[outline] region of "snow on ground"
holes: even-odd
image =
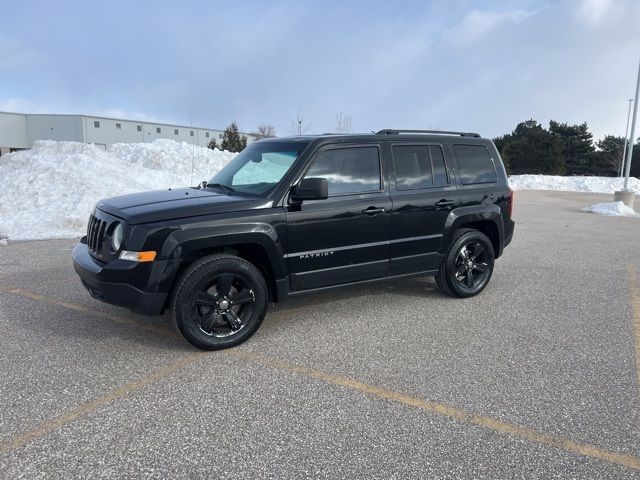
[[[509,183],[514,190],[548,190],[571,191],[602,193],[612,193],[623,189],[625,179],[614,177],[565,176],[537,175],[513,175],[509,177]],[[640,182],[637,178],[631,177],[629,185],[630,189],[640,195]]]
[[[581,210],[588,212],[596,214],[611,216],[640,216],[640,215],[636,213],[634,209],[626,205],[621,201],[616,202],[612,202],[595,204],[588,207],[585,207]]]
[[[71,142],[36,141],[32,149],[4,155],[0,158],[0,245],[6,244],[6,240],[53,238],[65,238],[84,235],[90,211],[99,199],[135,192],[191,185],[210,178],[234,157],[234,153],[217,151],[159,138],[152,143],[116,144],[105,151],[90,144]],[[519,175],[509,177],[513,189],[556,190],[611,193],[622,188],[623,179],[599,177],[569,177],[538,175]],[[631,178],[630,188],[640,195],[640,180]],[[621,209],[617,206],[612,211]]]
[[[141,191],[191,185],[210,178],[234,157],[233,153],[219,151],[163,139],[158,139],[151,143],[127,144],[116,144],[105,151],[93,145],[75,142],[36,141],[32,149],[12,153],[0,158],[0,239],[8,236],[9,240],[51,238],[65,238],[83,235],[91,209],[99,199]],[[191,182],[192,159],[193,163],[193,182]]]

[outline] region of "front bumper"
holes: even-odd
[[[148,315],[158,315],[162,313],[169,291],[158,291],[162,284],[156,280],[157,272],[166,272],[167,261],[150,262],[141,264],[122,260],[117,260],[107,263],[100,262],[92,257],[89,252],[86,244],[80,243],[73,250],[73,262],[74,268],[81,280],[83,286],[88,290],[92,297],[107,303],[125,307],[137,313]]]

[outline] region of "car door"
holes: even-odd
[[[327,178],[329,187],[328,199],[304,201],[301,205],[289,205],[287,209],[287,256],[290,274],[291,291],[308,290],[384,277],[388,266],[391,219],[391,205],[387,183],[383,180],[380,149],[378,144],[347,145],[324,147],[315,154],[303,178]]]
[[[438,268],[441,261],[440,249],[445,223],[450,212],[459,204],[460,200],[453,178],[452,171],[445,157],[446,150],[442,144],[425,142],[412,144],[399,143],[387,145],[387,154],[391,157],[393,166],[390,176],[390,194],[393,206],[389,272],[388,276],[430,271]]]

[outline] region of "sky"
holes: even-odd
[[[166,122],[220,129],[235,120],[242,131],[251,132],[261,123],[273,124],[279,136],[292,134],[301,118],[304,133],[335,132],[338,112],[352,117],[352,132],[367,132],[387,128],[428,129],[475,131],[491,138],[512,131],[517,123],[533,118],[547,126],[550,119],[571,123],[588,122],[596,139],[608,134],[624,135],[629,99],[634,95],[640,50],[640,0],[368,1],[159,1],[61,1],[2,0],[3,25],[0,31],[0,110],[31,113],[76,113]]]

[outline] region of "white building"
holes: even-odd
[[[135,143],[150,142],[159,138],[169,139],[206,147],[212,139],[220,145],[223,135],[223,130],[159,123],[80,115],[30,114],[0,112],[0,155],[19,149],[31,148],[35,140],[75,141],[95,144],[105,149],[110,145],[116,143]],[[243,134],[249,143],[255,139],[249,134]]]

